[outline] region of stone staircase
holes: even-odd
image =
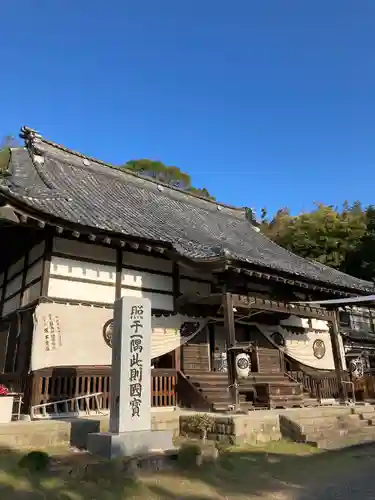
[[[329,407],[311,408],[304,410],[296,410],[280,415],[280,429],[283,436],[298,442],[304,442],[322,449],[340,449],[350,446],[368,443],[375,442],[375,414],[374,407],[364,405],[353,407]]]

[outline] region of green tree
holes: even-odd
[[[7,169],[8,164],[10,159],[10,148],[19,146],[19,144],[15,137],[10,135],[6,135],[0,142],[0,173]]]
[[[343,267],[349,254],[355,252],[366,230],[366,218],[358,202],[351,206],[347,204],[340,210],[332,206],[321,204],[317,204],[315,209],[308,213],[303,213],[297,216],[292,216],[287,208],[281,209],[269,223],[263,222],[261,228],[266,235],[285,248],[305,258],[311,258],[325,264],[339,269]]]
[[[215,198],[210,194],[206,188],[198,188],[192,185],[192,183],[190,175],[181,171],[178,167],[172,166],[168,166],[161,162],[148,159],[140,159],[136,160],[130,160],[122,167],[137,173],[149,177],[166,184],[189,192],[195,195],[214,200]]]
[[[375,206],[370,205],[365,212],[366,229],[356,248],[352,252],[348,253],[346,260],[343,266],[343,270],[358,277],[372,281],[375,277]]]

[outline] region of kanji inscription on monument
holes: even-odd
[[[114,315],[114,325],[112,343],[112,382],[110,420],[110,432],[118,433],[150,430],[151,426],[151,306],[150,300],[142,298],[125,297],[115,302]]]

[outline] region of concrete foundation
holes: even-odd
[[[133,431],[116,434],[108,432],[88,434],[87,447],[89,452],[107,459],[111,459],[121,457],[130,457],[148,454],[151,452],[159,451],[166,452],[174,449],[173,440],[173,433],[167,430],[161,431],[153,431]]]

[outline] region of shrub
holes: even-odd
[[[184,467],[189,467],[197,465],[197,457],[201,454],[201,450],[199,445],[195,444],[185,444],[180,447],[178,454],[178,463]]]
[[[200,434],[204,442],[206,441],[207,437],[207,433],[213,430],[215,425],[215,421],[214,417],[206,413],[205,414],[199,413],[189,416],[186,420],[186,427],[192,431]]]
[[[48,467],[50,462],[50,458],[48,454],[44,452],[40,451],[32,451],[21,458],[19,462],[19,466],[28,470],[31,472],[40,472],[45,471]]]

